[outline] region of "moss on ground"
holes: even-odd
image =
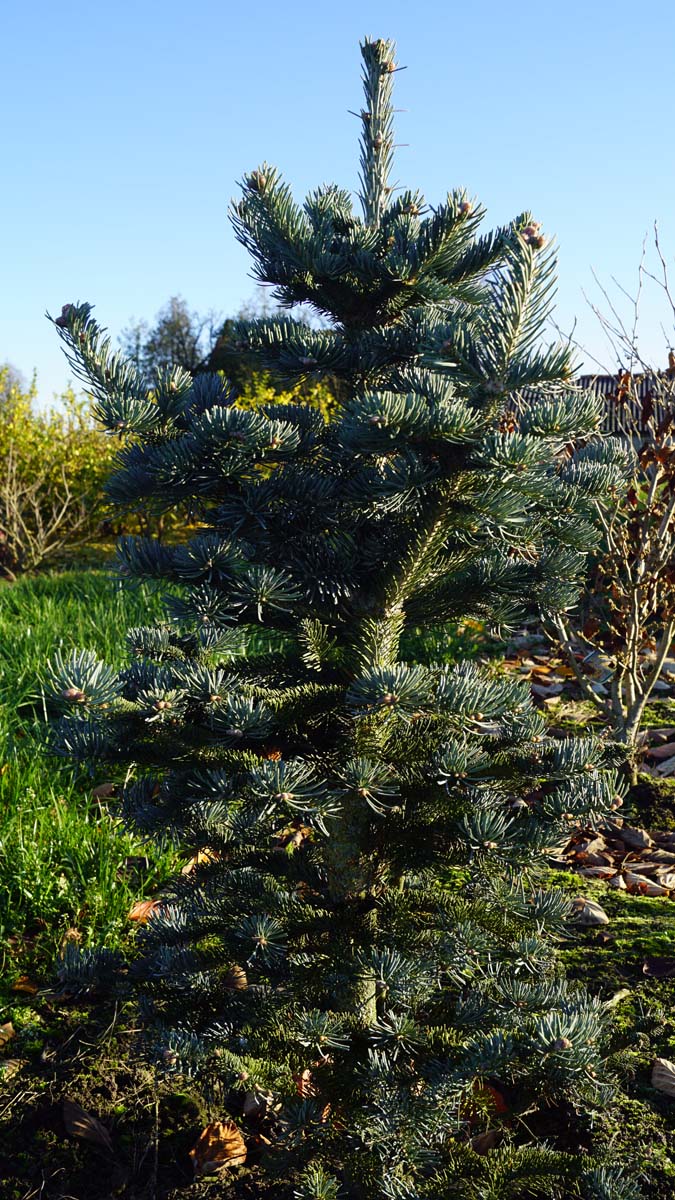
[[[655,1057],[675,1059],[675,977],[663,980],[644,974],[644,963],[651,958],[675,958],[675,903],[670,898],[633,896],[566,871],[551,871],[548,882],[574,895],[583,895],[600,902],[610,919],[608,925],[581,930],[561,947],[560,957],[568,975],[608,1003],[613,1025],[613,1057],[619,1085],[615,1099],[598,1115],[593,1133],[596,1146],[638,1164],[644,1200],[671,1200],[675,1192],[675,1099],[656,1091],[649,1082]]]
[[[675,829],[675,778],[659,778],[640,772],[637,785],[631,788],[629,813],[642,826],[648,829],[657,830]]]

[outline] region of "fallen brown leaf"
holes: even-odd
[[[188,875],[198,867],[218,860],[219,856],[216,851],[206,847],[199,851],[193,856],[189,860],[181,869],[182,875]]]
[[[73,1101],[66,1099],[63,1103],[62,1110],[64,1123],[67,1133],[71,1136],[79,1139],[88,1141],[109,1153],[113,1154],[113,1144],[107,1128],[95,1117]]]
[[[666,850],[671,850],[675,851],[675,833],[671,831],[664,831],[655,835],[655,840],[658,842],[659,846],[665,847]]]
[[[271,1093],[250,1091],[245,1093],[242,1108],[242,1113],[245,1118],[259,1117],[264,1116],[270,1107],[273,1101],[273,1097]]]
[[[661,848],[658,848],[650,850],[650,858],[659,864],[675,864],[675,853]]]
[[[0,1078],[5,1079],[10,1079],[20,1071],[23,1066],[25,1066],[28,1060],[22,1059],[7,1059],[0,1062]]]
[[[641,874],[649,876],[656,875],[660,872],[666,872],[670,869],[665,865],[649,861],[644,861],[636,855],[631,855],[625,864],[631,870],[634,866]]]
[[[618,1005],[623,1000],[628,998],[631,994],[631,990],[627,988],[619,989],[608,1001],[604,1002],[604,1008],[612,1008]]]
[[[667,758],[675,755],[675,742],[667,742],[667,743],[651,746],[647,752],[648,756],[652,758],[661,759]]]
[[[33,996],[37,994],[39,990],[38,985],[31,981],[28,975],[21,975],[16,980],[12,986],[11,990],[15,993],[19,993]]]
[[[641,874],[629,871],[623,873],[628,891],[649,896],[660,896],[667,895],[668,889],[661,884],[649,879]]]
[[[559,695],[563,690],[563,685],[557,683],[547,684],[531,683],[531,690],[535,696],[546,699]]]
[[[105,782],[92,789],[92,796],[98,800],[110,799],[116,793],[116,785],[111,782]]]
[[[152,913],[161,907],[160,901],[153,899],[138,901],[133,905],[128,914],[128,919],[143,924],[147,923]]]
[[[632,827],[625,825],[621,828],[620,836],[625,845],[634,850],[639,850],[648,848],[653,845],[653,840],[646,830]]]
[[[71,927],[64,931],[60,944],[60,949],[62,952],[69,943],[78,944],[82,942],[82,934],[78,929]]]
[[[316,1096],[317,1092],[316,1086],[314,1085],[311,1071],[307,1067],[301,1073],[293,1078],[296,1085],[297,1094],[304,1099],[311,1097]]]
[[[248,984],[246,971],[239,964],[233,964],[226,973],[223,979],[224,986],[232,990],[247,990]]]
[[[668,777],[674,773],[675,773],[675,755],[659,762],[652,770],[652,774],[662,777]]]
[[[195,1176],[200,1177],[207,1174],[211,1174],[225,1168],[241,1165],[245,1162],[247,1151],[243,1136],[234,1122],[228,1119],[224,1122],[218,1121],[209,1124],[203,1131],[195,1145],[189,1152]]]
[[[654,1088],[670,1096],[675,1097],[675,1064],[668,1060],[658,1057],[655,1061],[651,1077],[651,1083]]]
[[[0,1026],[0,1049],[4,1049],[10,1040],[16,1036],[16,1032],[11,1021],[8,1021],[1,1025]]]
[[[675,872],[670,871],[670,872],[663,871],[658,873],[656,878],[659,883],[670,891],[675,891]]]
[[[497,1129],[492,1129],[476,1136],[471,1139],[471,1147],[478,1155],[484,1155],[497,1146],[502,1138],[502,1131]]]
[[[655,740],[667,740],[675,734],[675,727],[660,727],[656,728],[652,728],[645,731],[646,736],[649,740],[651,742]]]
[[[610,866],[585,866],[578,868],[578,874],[588,878],[596,878],[608,880],[614,875],[614,869]]]
[[[486,1103],[489,1108],[494,1112],[500,1114],[505,1114],[509,1112],[509,1107],[502,1092],[491,1084],[484,1084],[476,1080],[472,1089],[473,1094]]]
[[[573,915],[573,919],[575,923],[583,926],[591,926],[604,925],[609,923],[609,917],[601,906],[596,902],[585,897],[577,897],[572,901]]]
[[[675,958],[655,956],[646,958],[642,965],[642,971],[644,975],[655,978],[662,979],[670,978],[675,976]]]
[[[595,837],[587,838],[575,844],[574,848],[574,852],[578,854],[589,855],[598,854],[607,850],[607,845],[604,839],[600,835]]]

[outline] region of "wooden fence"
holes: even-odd
[[[578,378],[578,384],[604,398],[605,417],[602,430],[610,435],[639,436],[647,432],[647,421],[654,420],[658,424],[668,408],[672,408],[675,399],[673,381],[668,375],[655,375],[633,376],[626,373],[613,376],[585,375]]]

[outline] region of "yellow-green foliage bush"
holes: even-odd
[[[188,520],[179,509],[163,516],[159,530],[148,513],[128,513],[123,527],[111,526],[103,487],[120,444],[100,431],[92,417],[89,401],[68,389],[59,399],[59,406],[45,410],[38,409],[36,382],[23,389],[8,366],[0,366],[0,577],[14,578],[21,572],[30,571],[98,537],[103,529],[107,535],[130,531],[168,533]],[[256,408],[273,403],[303,403],[319,409],[327,422],[337,406],[329,384],[308,382],[287,392],[276,389],[270,373],[254,371],[245,384],[236,403],[245,408]]]
[[[43,411],[38,408],[35,382],[25,390],[16,381],[7,367],[0,368],[0,574],[12,578],[20,572],[33,569],[92,537],[99,529],[105,510],[103,484],[110,468],[115,446],[96,426],[91,416],[88,402],[68,390],[59,398],[59,406]]]
[[[330,420],[337,408],[337,402],[334,392],[326,382],[307,381],[300,385],[288,390],[280,390],[274,386],[273,376],[267,371],[252,372],[241,388],[236,402],[239,407],[251,409],[274,403],[285,403],[305,404],[313,408],[318,408],[326,422]]]

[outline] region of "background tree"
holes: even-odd
[[[67,305],[56,321],[75,369],[90,382],[104,426],[133,437],[109,486],[119,504],[193,502],[203,526],[181,547],[127,538],[119,548],[125,573],[171,585],[166,625],[129,631],[133,661],[119,674],[84,652],[53,662],[49,701],[62,713],[54,748],[70,758],[118,764],[127,820],[148,836],[177,838],[190,856],[190,870],[169,886],[148,923],[136,975],[143,982],[145,1027],[165,1070],[199,1070],[217,1104],[239,1123],[259,1190],[271,1180],[280,1194],[318,1200],[458,1196],[630,1197],[636,1192],[618,1171],[528,1141],[543,1129],[552,1138],[569,1107],[606,1102],[607,1034],[599,1002],[565,984],[550,949],[572,911],[563,896],[537,886],[541,851],[575,821],[600,818],[612,806],[615,782],[608,749],[595,738],[553,741],[523,686],[468,663],[449,668],[410,660],[410,629],[468,616],[500,623],[520,617],[524,599],[555,614],[574,598],[595,498],[618,480],[623,454],[592,443],[572,454],[569,443],[599,427],[597,402],[560,385],[571,374],[568,351],[537,346],[552,286],[553,259],[528,216],[488,237],[477,237],[479,211],[458,192],[429,214],[417,193],[393,198],[387,181],[392,149],[394,46],[381,40],[363,43],[362,221],[338,188],[322,188],[298,208],[271,167],[248,175],[235,223],[265,277],[287,304],[310,301],[330,322],[325,330],[289,320],[256,322],[245,331],[248,343],[293,379],[319,369],[341,373],[349,399],[328,425],[305,405],[274,405],[255,412],[236,408],[220,377],[167,374],[150,395],[133,366],[115,358],[88,305]],[[526,385],[550,392],[517,419],[515,395]],[[526,1143],[510,1121],[527,1111]],[[71,954],[73,973],[89,969]]]
[[[202,315],[189,308],[186,301],[181,296],[173,296],[158,313],[152,326],[143,320],[133,320],[122,332],[119,339],[124,355],[134,362],[140,373],[150,382],[159,374],[176,367],[191,373],[197,373],[204,366],[219,335],[222,319],[212,312]]]
[[[35,380],[29,387],[22,373],[10,363],[0,364],[0,410],[13,400],[11,399],[18,395],[36,395]]]
[[[257,357],[242,345],[240,330],[241,322],[249,322],[270,314],[270,304],[262,288],[259,295],[241,307],[237,315],[224,321],[213,313],[203,316],[191,310],[181,297],[172,297],[156,317],[152,327],[145,321],[132,321],[123,331],[119,339],[124,355],[135,365],[148,384],[175,367],[194,374],[206,371],[224,373],[239,403],[246,407],[254,407],[273,402],[288,402],[294,396],[318,408],[326,420],[336,407],[339,384],[333,377],[316,381],[296,382],[293,389],[266,370],[262,370]]]

